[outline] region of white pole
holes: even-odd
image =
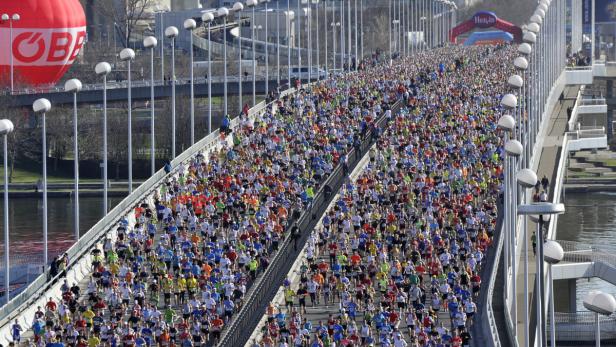
[[[176,158],[176,88],[175,65],[175,36],[171,38],[172,52],[172,74],[171,78],[172,82],[172,130],[171,128],[172,134],[172,158]]]
[[[255,31],[255,9],[256,5],[252,7],[252,17],[251,28],[252,50],[252,62],[253,66],[252,87],[252,106],[256,105],[256,47],[255,42],[256,38]]]
[[[320,48],[319,33],[320,29],[319,24],[319,8],[320,2],[317,2],[316,5],[316,35],[316,55],[317,75],[317,80],[320,80]]]
[[[14,92],[14,63],[13,58],[14,60],[13,47],[13,22],[12,18],[9,19],[10,31],[9,29],[10,37],[10,41],[9,39],[10,47],[10,70],[11,90],[11,94],[15,93]],[[8,286],[7,288],[7,294],[8,292]]]
[[[359,65],[359,60],[360,62],[358,51],[358,32],[359,34],[358,22],[357,11],[358,13],[357,4],[357,0],[354,0],[354,13],[355,33],[354,37],[355,53],[355,69],[357,72]]]
[[[307,56],[308,62],[308,82],[310,83],[312,80],[312,45],[311,24],[312,20],[310,2],[308,2],[308,6],[309,7],[305,8],[306,12],[307,32],[307,38],[308,58]]]
[[[78,138],[78,128],[77,105],[77,91],[74,91],[73,96],[73,123],[74,141],[73,145],[74,157],[74,211],[74,231],[75,241],[78,241],[80,233],[79,232],[79,167]]]
[[[348,71],[351,71],[351,51],[352,53],[351,47],[352,43],[351,38],[351,4],[350,0],[348,0],[347,11],[347,19],[348,17],[347,23],[347,27],[348,49],[346,50],[347,54],[347,65]]]
[[[291,88],[291,34],[291,30],[290,7],[290,1],[287,1],[286,27],[287,39],[287,66],[288,88]],[[293,23],[295,23],[295,19],[294,18]]]
[[[332,22],[333,34],[333,55],[334,59],[333,60],[333,69],[335,72],[336,68],[336,27],[335,23]]]
[[[190,89],[191,98],[190,107],[190,114],[191,134],[190,132],[191,140],[191,145],[195,144],[195,103],[194,98],[195,100],[194,91],[194,58],[193,35],[192,28],[189,32],[190,38],[190,78],[191,82]]]
[[[297,19],[296,21],[297,25],[296,29],[297,41],[296,46],[297,44],[297,53],[298,51],[297,64],[299,85],[301,85],[302,81],[301,70],[301,10],[300,5],[301,1],[297,1],[297,11],[296,15]]]
[[[276,54],[277,54],[276,60],[277,70],[277,88],[281,87],[280,86],[281,77],[280,64],[280,0],[277,0],[276,5],[276,20],[277,50]]]
[[[151,94],[150,98],[151,108],[151,117],[150,121],[151,135],[151,147],[150,151],[151,157],[151,176],[155,175],[155,111],[154,78],[154,47],[152,47],[151,56],[151,86],[150,90]]]
[[[360,28],[361,40],[360,38],[361,46],[361,56],[363,59],[364,55],[364,34],[363,15],[363,0],[360,0]]]
[[[46,130],[46,115],[44,111],[41,118],[42,126],[42,153],[43,161],[42,165],[43,173],[43,243],[44,249],[43,258],[45,270],[49,266],[48,257],[48,228],[47,217],[48,213],[47,198],[47,166],[46,162],[47,158]]]
[[[591,64],[594,65],[595,53],[595,0],[591,0]]]
[[[268,4],[269,0],[265,0],[265,24],[264,28],[265,32],[265,68],[265,95],[267,96],[269,93],[269,59],[268,54],[269,56],[268,43],[268,18],[269,14],[268,9]]]
[[[543,288],[541,286],[541,282],[539,278],[537,278],[536,283],[536,337],[535,339],[538,346],[543,346],[542,313],[541,311],[542,293]],[[537,276],[540,276],[540,267],[542,264],[542,260],[540,254],[540,250],[539,248],[543,240],[541,228],[542,228],[540,221],[537,224],[536,240],[537,244],[536,265],[536,272]],[[539,218],[541,219],[541,215]]]
[[[243,92],[242,87],[243,89],[242,82],[242,56],[241,33],[241,11],[237,11],[238,17],[238,92],[238,98],[239,102],[238,103],[240,112],[242,112],[243,106]]]
[[[550,302],[549,300],[550,308],[550,325],[551,329],[550,333],[551,345],[552,347],[556,347],[555,323],[554,300],[554,290],[553,286],[554,286],[552,270],[552,265],[550,264],[548,269],[548,273],[550,286]]]
[[[161,45],[160,45],[161,65],[161,83],[165,82],[164,81],[164,32],[163,15],[164,11],[161,11],[160,14],[161,18],[160,25],[160,33],[161,31],[160,41]]]
[[[211,132],[212,120],[212,100],[211,96],[212,78],[212,71],[211,64],[212,66],[211,53],[211,20],[208,23],[208,136]]]
[[[391,66],[392,62],[392,22],[391,5],[391,0],[389,0],[388,3],[388,32],[389,52],[389,63]]]
[[[227,85],[227,54],[226,31],[227,21],[226,14],[223,18],[223,57],[224,55],[223,63],[224,67],[223,71],[224,75],[224,115],[228,115],[228,103],[227,92],[228,94]],[[210,93],[210,97],[211,99],[211,95]],[[211,60],[210,63],[211,65]],[[210,78],[211,80],[211,75]]]
[[[328,31],[329,30],[325,29],[324,33],[325,41],[325,54],[324,59],[325,63],[325,67],[326,79],[329,75],[328,52]],[[327,3],[324,3],[324,22],[325,28],[329,25],[327,17],[327,12],[328,10]]]
[[[5,301],[7,305],[10,300],[10,262],[9,227],[9,216],[8,193],[8,144],[7,146],[8,138],[8,133],[4,135],[3,153],[4,157],[4,251],[4,266],[5,276],[4,280],[5,286]]]
[[[596,339],[595,343],[596,347],[600,347],[601,345],[600,328],[599,313],[595,313],[596,327]],[[594,44],[594,38],[593,40],[593,46]],[[594,1],[593,2],[594,4]]]
[[[133,180],[132,173],[132,90],[131,67],[131,63],[130,58],[127,62],[128,74],[128,125],[127,129],[128,133],[128,191],[131,195],[133,186],[132,181]]]
[[[103,184],[104,190],[103,195],[103,206],[104,212],[103,216],[107,215],[108,209],[108,174],[107,135],[107,73],[103,77],[103,141],[103,179]]]

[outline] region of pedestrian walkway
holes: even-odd
[[[548,127],[542,149],[538,168],[536,173],[538,178],[548,177],[550,184],[548,201],[552,201],[554,184],[558,169],[558,165],[562,147],[562,142],[567,126],[567,108],[573,106],[578,89],[578,87],[566,87],[564,93],[564,99],[557,103],[547,124]],[[535,287],[536,259],[533,252],[532,241],[536,223],[529,219],[527,220],[528,232],[527,237],[521,249],[520,262],[517,267],[516,297],[517,301],[516,317],[517,323],[517,337],[519,345],[524,345],[524,340],[526,325],[524,310],[524,294],[525,290],[524,283],[524,254],[528,251],[528,283],[530,314],[530,327],[535,326],[535,316],[532,309],[534,305],[532,306]],[[519,229],[519,239],[524,241],[521,226]],[[533,328],[528,334],[531,336],[531,342],[534,334]]]

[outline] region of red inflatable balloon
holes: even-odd
[[[77,56],[86,38],[86,24],[85,15],[79,0],[0,0],[0,85],[4,87],[10,87],[11,57],[12,52],[14,79],[15,86],[36,86],[54,84],[63,76]]]

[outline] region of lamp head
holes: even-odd
[[[122,61],[126,61],[133,60],[135,57],[135,53],[133,49],[129,48],[124,48],[126,49],[121,50],[120,54],[120,58]]]
[[[174,38],[178,36],[179,32],[178,28],[174,26],[170,26],[165,29],[165,36],[168,38]]]
[[[51,104],[49,100],[45,98],[41,98],[36,100],[33,104],[33,111],[36,113],[44,113],[48,112],[51,108]]]
[[[153,36],[149,36],[145,38],[144,39],[143,43],[145,48],[155,48],[157,45],[157,39]]]
[[[4,119],[0,120],[0,135],[7,135],[12,132],[13,132],[14,129],[14,125],[11,120],[7,119]]]
[[[184,29],[191,31],[195,29],[197,25],[195,20],[191,18],[187,19],[183,22]]]
[[[81,91],[82,87],[82,83],[79,79],[73,78],[74,79],[69,79],[65,84],[65,91],[68,92],[76,92],[74,93]]]
[[[106,75],[110,73],[111,71],[111,67],[109,63],[105,62],[99,62],[95,67],[95,71],[97,75]]]

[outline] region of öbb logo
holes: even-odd
[[[70,64],[74,61],[84,43],[86,35],[85,27],[79,28],[53,29],[17,29],[12,44],[12,49],[15,65],[34,65],[41,66]]]
[[[496,23],[498,18],[497,17],[494,13],[485,11],[480,11],[482,12],[477,12],[473,17],[473,21],[476,27],[483,28],[488,28],[494,26]]]

